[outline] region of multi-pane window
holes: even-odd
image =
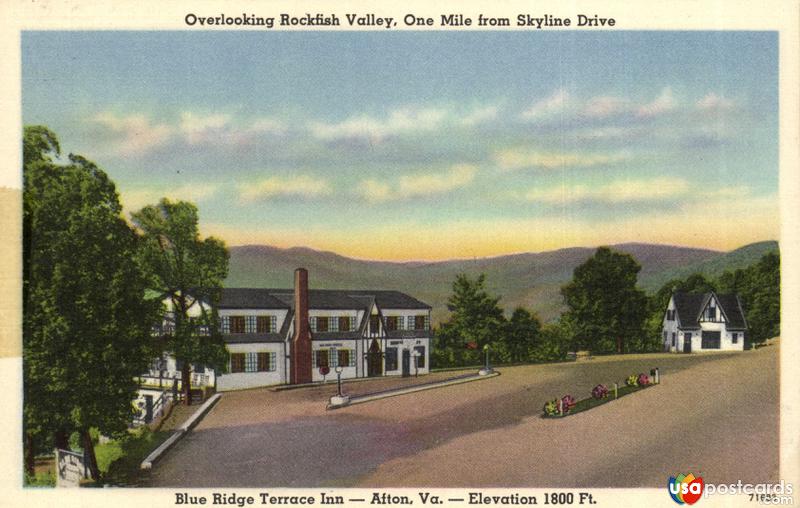
[[[386,329],[389,331],[398,330],[399,328],[399,316],[387,316],[386,319]]]
[[[738,334],[737,332],[733,332],[732,335],[732,342],[733,344],[737,344],[738,342]]]
[[[396,347],[387,348],[385,353],[386,367],[385,366],[386,371],[390,371],[397,370],[398,366],[398,351]]]
[[[337,350],[337,365],[340,366],[345,367],[350,365],[350,350],[345,349]]]
[[[415,346],[414,349],[418,354],[417,359],[417,367],[420,368],[425,368],[425,347],[423,346]]]
[[[260,352],[256,353],[257,357],[257,372],[268,372],[276,370],[276,352]]]
[[[241,333],[245,333],[245,316],[229,316],[230,329],[230,333],[233,334]]]
[[[256,333],[263,334],[270,333],[276,331],[277,317],[275,316],[257,316],[256,321]]]
[[[245,360],[245,372],[251,373],[253,372],[257,372],[257,353],[246,353]]]
[[[716,306],[710,305],[707,309],[707,319],[711,321],[715,321],[717,318]]]
[[[321,332],[328,332],[329,330],[329,319],[330,318],[321,316],[316,318],[316,330],[314,331]]]
[[[317,368],[324,367],[330,367],[329,362],[329,352],[327,349],[315,351],[315,365]]]
[[[380,320],[379,316],[375,315],[371,315],[370,318],[370,333],[372,334],[376,334],[379,332],[380,326]]]
[[[245,371],[245,353],[230,353],[230,359],[231,367],[230,369],[231,373],[239,373]]]
[[[667,321],[671,321],[675,320],[675,310],[673,309],[668,309],[666,315],[666,319]]]
[[[425,330],[429,329],[429,315],[417,315],[415,316],[409,316],[409,329],[418,330]]]
[[[339,331],[351,331],[351,321],[352,321],[350,316],[342,316],[338,318],[338,325]]]

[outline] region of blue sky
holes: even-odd
[[[229,244],[266,243],[285,247],[303,245],[363,258],[404,260],[483,256],[575,246],[640,241],[729,249],[754,241],[778,238],[778,94],[777,34],[772,32],[433,32],[24,32],[22,37],[23,123],[47,125],[59,135],[64,151],[79,153],[99,163],[118,184],[122,201],[129,212],[165,196],[197,202],[204,233],[222,237]]]

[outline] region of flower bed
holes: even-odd
[[[600,384],[594,387],[591,392],[591,396],[577,401],[572,395],[566,395],[560,399],[554,399],[546,402],[543,408],[543,418],[560,418],[581,412],[617,399],[626,395],[654,386],[654,380],[645,374],[633,374],[626,379],[625,383],[618,387],[615,393],[613,386],[609,389],[606,385]]]

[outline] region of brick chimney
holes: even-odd
[[[294,286],[294,333],[291,348],[291,384],[311,383],[312,379],[312,359],[311,336],[309,328],[309,305],[308,272],[303,268],[295,269]]]

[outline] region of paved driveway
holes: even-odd
[[[153,486],[341,487],[404,486],[456,487],[467,486],[663,487],[668,475],[688,471],[703,475],[707,482],[756,482],[778,480],[778,346],[740,353],[693,355],[642,355],[599,358],[587,362],[506,368],[495,378],[390,398],[327,412],[324,405],[336,387],[324,387],[276,392],[261,390],[227,393],[209,415],[154,468],[148,483]],[[664,374],[662,385],[561,421],[538,418],[545,400],[569,393],[583,398],[597,382],[609,382],[658,366]],[[398,380],[378,380],[346,386],[351,393],[382,389]]]

